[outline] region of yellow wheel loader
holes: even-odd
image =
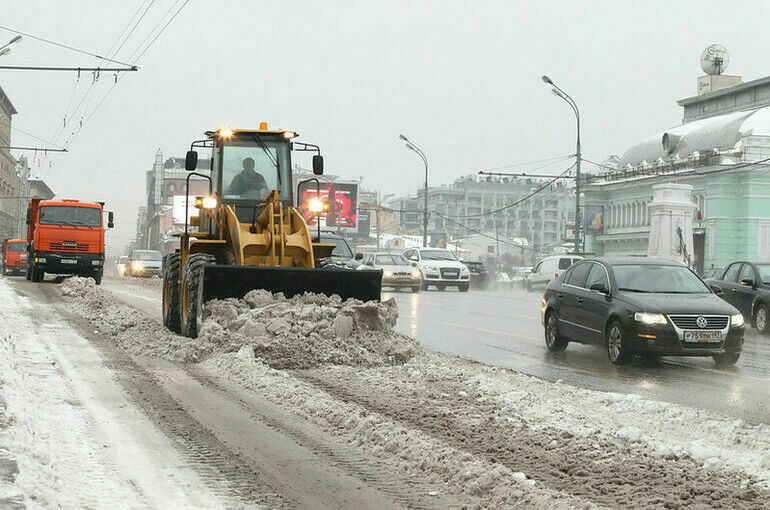
[[[187,204],[199,209],[198,216],[185,215],[190,219],[180,237],[180,249],[165,257],[163,276],[163,322],[170,330],[195,338],[200,330],[205,302],[213,299],[240,298],[253,289],[263,289],[289,297],[309,292],[367,301],[380,299],[382,271],[353,269],[330,265],[317,268],[319,261],[331,256],[336,244],[321,243],[320,232],[314,236],[298,208],[293,205],[291,151],[313,151],[313,174],[323,174],[323,160],[318,146],[294,141],[295,131],[269,130],[263,122],[258,130],[222,129],[206,132],[206,138],[192,143],[186,157],[187,181]],[[209,196],[189,197],[189,183],[193,176],[208,180]],[[210,168],[208,173],[196,172],[198,157],[197,149],[211,150]],[[317,195],[311,202],[310,210],[318,214],[325,208]]]

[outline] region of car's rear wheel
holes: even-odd
[[[740,357],[740,353],[724,353],[722,354],[716,354],[712,356],[715,362],[718,367],[726,367],[735,365]]]
[[[551,351],[561,351],[565,350],[568,344],[567,340],[559,334],[558,327],[558,317],[556,311],[549,311],[545,319],[545,340],[547,348]]]
[[[759,304],[755,313],[755,319],[754,321],[756,328],[761,334],[766,335],[770,333],[770,324],[768,314],[768,307],[764,304]]]
[[[613,321],[609,326],[607,330],[607,339],[606,341],[608,356],[611,362],[616,365],[622,365],[628,363],[630,361],[632,354],[628,347],[622,325],[617,321]]]

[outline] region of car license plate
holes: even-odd
[[[684,331],[684,338],[686,342],[702,343],[721,342],[722,340],[722,333],[719,331]]]
[[[77,260],[71,259],[62,259],[61,262],[63,264],[77,264]]]

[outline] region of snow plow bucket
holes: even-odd
[[[308,292],[322,294],[329,296],[336,294],[344,300],[353,298],[363,301],[381,301],[382,270],[356,270],[332,268],[302,268],[222,265],[208,264],[204,266],[202,296],[204,302],[215,299],[242,298],[249,292],[256,289],[263,289],[273,293],[282,293],[288,298]]]

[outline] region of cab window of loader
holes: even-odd
[[[261,201],[271,190],[279,190],[281,200],[291,200],[289,147],[286,142],[273,140],[263,135],[262,139],[270,156],[261,148],[257,141],[248,137],[244,134],[228,142],[223,149],[222,174],[222,195],[225,200],[248,200]],[[274,161],[277,161],[281,175],[279,176]]]

